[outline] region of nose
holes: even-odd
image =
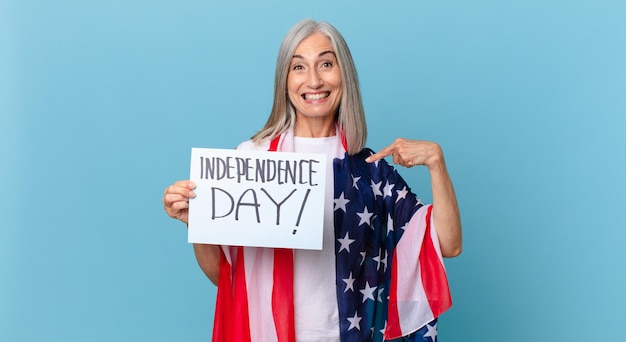
[[[308,82],[309,87],[315,89],[316,89],[322,86],[324,82],[323,79],[318,70],[312,68],[309,73]]]

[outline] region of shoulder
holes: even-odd
[[[380,178],[385,179],[391,175],[393,177],[399,177],[397,170],[394,166],[387,162],[385,158],[379,160],[375,162],[369,163],[365,161],[366,158],[375,153],[372,149],[366,147],[358,153],[351,156],[350,157],[353,163],[364,170],[367,170],[371,177],[376,178]]]
[[[355,154],[349,156],[349,157],[352,161],[353,162],[367,165],[371,164],[365,161],[366,158],[375,153],[372,149],[365,147],[359,152]],[[382,158],[381,160],[386,164],[386,162]],[[375,164],[378,165],[378,163]]]
[[[260,151],[267,151],[269,147],[270,142],[269,139],[265,139],[259,143],[255,143],[254,141],[250,140],[245,141],[239,144],[236,148],[238,150]]]

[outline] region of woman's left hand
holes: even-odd
[[[401,165],[409,168],[418,165],[424,165],[431,169],[443,161],[443,153],[441,147],[436,143],[428,141],[412,140],[401,138],[397,138],[392,144],[384,148],[378,152],[368,157],[366,161],[371,163],[391,155],[395,164]]]
[[[433,201],[433,216],[436,223],[435,228],[439,237],[441,252],[444,257],[456,257],[462,252],[462,236],[460,215],[455,192],[445,164],[442,148],[438,144],[428,141],[410,140],[398,138],[390,145],[370,156],[365,160],[371,163],[390,155],[394,157],[392,162],[409,168],[418,165],[424,165],[428,167],[431,177],[431,181]]]

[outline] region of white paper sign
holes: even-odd
[[[222,245],[268,247],[303,249],[322,249],[324,196],[326,173],[326,156],[321,154],[192,148],[190,179],[196,183],[195,196],[189,203],[188,238],[189,243],[201,243]]]

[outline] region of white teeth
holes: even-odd
[[[304,94],[304,98],[307,100],[318,100],[326,97],[330,94],[328,93],[319,93],[315,94]]]

